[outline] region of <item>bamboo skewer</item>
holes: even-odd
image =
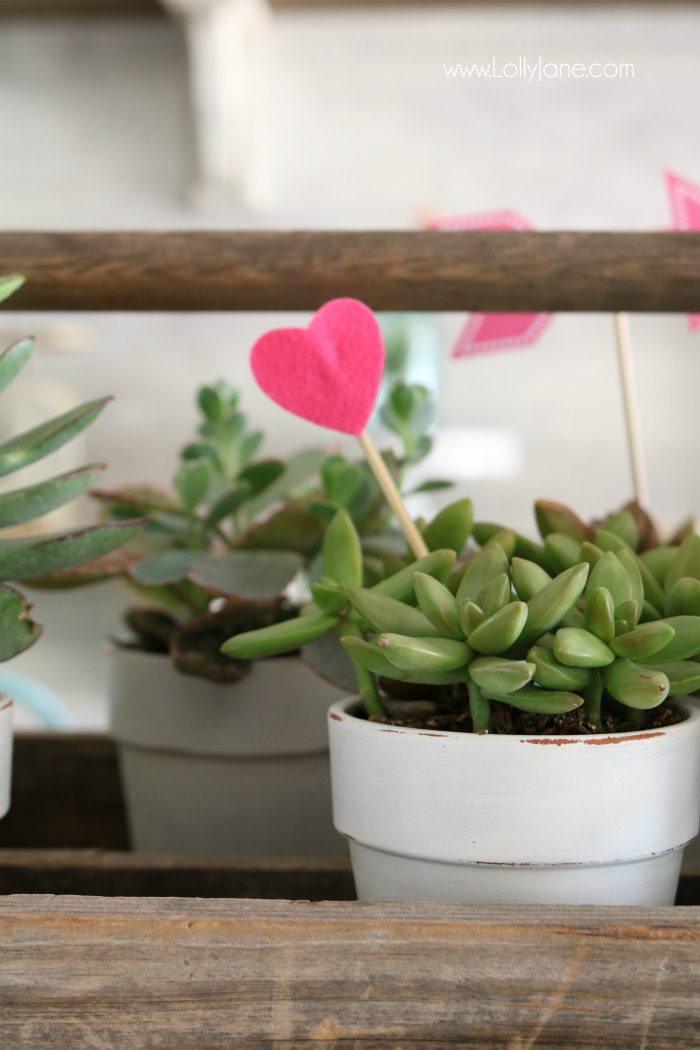
[[[417,559],[429,553],[424,540],[407,510],[396,485],[382,457],[367,432],[364,431],[358,435],[358,440],[370,467],[389,505],[399,521],[409,546]]]
[[[625,415],[628,448],[635,498],[640,506],[649,508],[649,493],[646,463],[643,448],[640,413],[631,343],[629,317],[628,313],[616,313],[614,317],[615,323],[617,354]]]

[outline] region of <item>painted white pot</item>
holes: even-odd
[[[112,733],[117,742],[133,848],[151,852],[254,855],[258,854],[317,855],[346,853],[345,844],[332,825],[326,714],[331,703],[341,695],[340,690],[323,681],[295,656],[257,662],[240,682],[224,686],[177,672],[167,656],[116,648],[111,652],[110,712]]]
[[[432,732],[381,725],[356,716],[361,710],[355,698],[333,704],[329,716],[334,819],[337,829],[348,838],[359,900],[408,900],[483,903],[658,905],[673,904],[685,844],[697,834],[700,821],[700,707],[685,701],[688,719],[668,728],[626,734],[543,737]]]
[[[12,756],[13,730],[13,701],[5,694],[0,692],[0,818],[4,817],[10,808],[11,790]]]

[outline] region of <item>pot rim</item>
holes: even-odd
[[[355,731],[363,731],[368,733],[385,732],[407,735],[414,738],[419,736],[467,742],[476,740],[525,743],[556,746],[571,744],[585,744],[590,746],[631,742],[648,741],[695,726],[700,720],[700,700],[687,696],[674,698],[679,708],[686,716],[682,721],[668,726],[632,731],[589,734],[553,734],[549,735],[535,734],[480,734],[441,730],[430,730],[382,724],[359,717],[352,711],[363,703],[357,694],[334,702],[328,712],[329,721],[338,722],[350,721]]]

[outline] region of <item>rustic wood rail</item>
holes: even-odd
[[[688,1048],[700,1046],[700,911],[690,917],[681,909],[537,907],[283,902],[18,896],[0,899],[0,1044],[5,1048],[156,1050],[270,1045],[427,1048],[467,1047],[532,1048]]]
[[[131,15],[135,14],[156,15],[165,13],[159,0],[0,0],[0,15],[22,16],[33,15]],[[471,6],[480,0],[269,0],[274,9],[312,8],[329,10],[353,7],[450,6]],[[488,0],[494,6],[514,5],[529,6],[536,2],[538,6],[570,6],[573,0]],[[593,6],[610,3],[610,0],[574,0],[579,6]],[[630,3],[649,4],[658,0],[612,0],[618,4]],[[675,0],[683,4],[694,5],[698,0]]]
[[[0,234],[0,271],[25,274],[28,284],[3,307],[18,310],[90,311],[199,311],[316,310],[327,298],[353,296],[380,310],[459,311],[577,311],[700,312],[700,233],[476,232],[260,232],[182,232],[8,232]]]

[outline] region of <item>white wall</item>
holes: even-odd
[[[276,17],[274,111],[271,117],[276,160],[276,204],[260,217],[229,207],[201,214],[188,207],[186,188],[192,164],[184,47],[178,28],[166,20],[0,21],[0,226],[4,228],[271,227],[412,227],[429,212],[474,212],[507,206],[520,211],[540,228],[651,229],[668,227],[670,216],[661,174],[668,167],[700,182],[697,100],[700,95],[700,11],[691,7],[461,7],[431,8],[286,13]],[[609,317],[560,316],[535,349],[444,364],[442,421],[447,426],[510,427],[521,447],[523,469],[515,478],[464,483],[485,518],[507,517],[525,528],[532,499],[542,494],[573,502],[583,514],[601,513],[630,495]],[[113,392],[118,398],[89,436],[89,455],[111,463],[110,480],[164,476],[193,419],[191,400],[195,384],[221,374],[242,385],[251,412],[270,429],[271,452],[317,441],[320,433],[283,415],[253,388],[245,358],[252,341],[273,319],[260,316],[103,316],[70,318],[89,327],[90,354],[41,356],[39,374],[73,384],[77,397]],[[684,317],[639,316],[632,325],[652,491],[656,512],[669,524],[697,508],[699,496],[694,466],[700,436],[695,392],[700,385],[700,334],[690,335]],[[561,81],[447,80],[442,63],[488,61],[494,54],[498,62],[529,60],[635,63],[635,79]],[[0,334],[50,325],[53,318],[6,315]],[[52,634],[23,661],[34,670],[57,658]],[[460,319],[442,318],[446,354]],[[64,622],[64,609],[42,599],[40,613]],[[75,692],[77,677],[67,672],[68,689]]]

